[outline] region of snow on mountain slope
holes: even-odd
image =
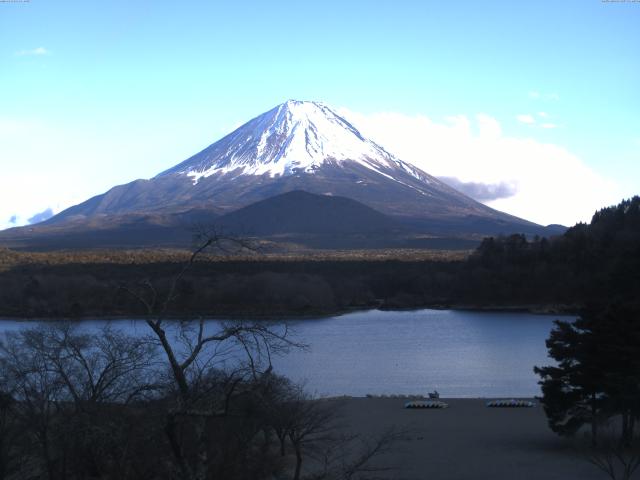
[[[267,175],[271,177],[291,175],[299,172],[312,173],[326,163],[355,162],[377,173],[392,178],[382,170],[399,169],[428,184],[434,179],[396,158],[373,141],[364,138],[349,122],[323,103],[306,101],[290,100],[255,118],[198,154],[157,176],[176,174],[189,175],[195,184],[201,179],[217,174],[252,175]]]
[[[454,227],[458,231],[499,233],[539,227],[526,221],[492,209],[472,199],[418,168],[397,158],[372,140],[366,138],[347,120],[323,103],[290,100],[245,123],[231,133],[186,160],[148,180],[138,180],[119,186],[68,209],[52,219],[51,224],[69,219],[93,218],[100,215],[145,214],[161,215],[179,214],[195,209],[213,211],[222,215],[275,196],[298,190],[318,195],[331,195],[349,198],[387,215],[402,219],[427,231]]]

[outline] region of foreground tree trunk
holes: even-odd
[[[299,480],[300,478],[302,461],[303,459],[301,449],[299,445],[296,445],[295,448],[296,459],[296,463],[294,475],[293,479],[295,480]]]
[[[174,459],[175,459],[179,469],[181,477],[185,480],[191,480],[193,476],[184,455],[178,436],[176,418],[175,413],[169,413],[166,418],[165,433],[169,442]]]
[[[595,392],[591,398],[591,442],[593,447],[597,447],[597,435],[598,431],[597,424],[598,424],[597,417],[598,413],[597,402]]]

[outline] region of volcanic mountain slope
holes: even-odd
[[[324,249],[424,248],[453,250],[475,248],[480,240],[476,238],[454,238],[450,235],[423,235],[414,226],[401,222],[395,217],[383,214],[353,199],[330,195],[318,195],[303,191],[291,191],[265,199],[221,216],[209,210],[191,210],[186,212],[163,214],[146,214],[130,213],[114,215],[98,214],[85,218],[75,217],[54,223],[44,222],[36,225],[11,229],[0,232],[0,246],[23,250],[40,250],[154,247],[158,248],[191,247],[198,232],[207,231],[248,239],[261,238],[261,250],[279,252],[295,250]]]
[[[255,203],[225,215],[215,220],[215,225],[225,230],[236,232],[245,232],[249,235],[269,236],[286,234],[337,235],[362,234],[383,234],[407,230],[392,218],[349,198],[313,194],[302,191],[291,191]]]
[[[492,209],[470,198],[416,167],[397,158],[363,135],[345,119],[323,103],[290,100],[255,118],[194,156],[148,180],[138,180],[119,186],[68,209],[38,225],[0,232],[0,245],[41,246],[55,245],[59,247],[174,244],[186,242],[188,224],[222,223],[233,228],[263,236],[296,234],[316,236],[326,243],[330,235],[347,235],[351,246],[375,231],[375,245],[404,245],[432,236],[476,238],[482,235],[503,233],[554,234],[558,232]]]
[[[52,219],[33,225],[8,229],[0,232],[0,246],[16,249],[39,251],[66,249],[160,247],[191,247],[198,226],[208,226],[216,224],[218,217],[212,210],[194,209],[177,213],[129,213],[116,215],[98,214],[86,218],[78,216],[63,220]]]
[[[54,222],[76,216],[87,217],[99,214],[174,212],[195,208],[208,208],[223,214],[275,195],[295,190],[302,190],[318,194],[328,194],[352,198],[385,214],[427,220],[462,220],[470,217],[481,218],[509,226],[533,227],[537,225],[492,209],[475,201],[419,169],[397,158],[372,141],[364,137],[355,127],[329,107],[321,103],[291,100],[257,117],[192,157],[149,180],[138,180],[112,189],[54,217]]]

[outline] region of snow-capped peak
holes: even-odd
[[[302,172],[312,173],[326,162],[339,163],[345,161],[354,161],[379,173],[380,169],[401,168],[413,176],[422,177],[415,169],[397,159],[375,143],[363,137],[357,129],[328,106],[320,102],[290,100],[250,121],[203,151],[160,175],[175,174],[188,175],[196,183],[202,178],[217,174],[284,176]]]

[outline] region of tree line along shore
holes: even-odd
[[[221,256],[214,252],[201,255],[176,285],[178,292],[167,313],[173,316],[298,316],[330,314],[353,309],[376,308],[392,309],[438,307],[525,309],[544,312],[577,311],[588,303],[606,303],[618,300],[631,301],[640,289],[640,197],[635,198],[597,212],[590,224],[577,224],[561,236],[549,238],[528,238],[520,234],[485,238],[476,250],[467,252],[404,250],[321,252],[285,255],[261,254],[252,250],[231,256]],[[34,317],[98,317],[145,316],[145,311],[124,290],[150,281],[159,292],[166,290],[189,257],[189,252],[172,250],[26,253],[4,249],[0,251],[0,316],[25,318]]]

